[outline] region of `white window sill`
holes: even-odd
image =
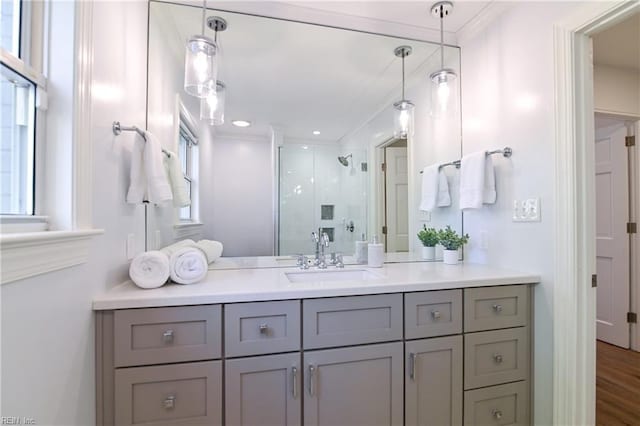
[[[92,230],[53,231],[18,233],[0,235],[1,281],[2,285],[15,281],[81,264],[86,262],[89,254],[89,245],[92,238],[105,232],[99,229],[91,229]]]
[[[203,224],[198,222],[183,222],[178,224],[174,225],[174,238],[179,240],[186,239],[192,237],[199,237],[202,231]]]

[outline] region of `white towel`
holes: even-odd
[[[438,177],[438,184],[437,207],[447,207],[451,205],[451,199],[450,195],[448,181],[443,168],[439,168]]]
[[[195,247],[196,243],[192,240],[190,239],[186,239],[178,242],[165,247],[160,250],[162,252],[169,258],[179,249],[185,247]]]
[[[135,257],[130,264],[129,273],[131,279],[139,288],[147,289],[158,288],[165,284],[169,278],[170,274],[170,269],[169,258],[163,253],[159,251],[150,251],[139,254]]]
[[[223,247],[222,243],[217,241],[211,240],[201,240],[196,243],[196,246],[202,250],[205,254],[207,258],[208,263],[211,264],[221,256],[223,251]]]
[[[421,202],[419,208],[421,211],[433,211],[437,202],[439,178],[439,165],[435,164],[434,165],[428,166],[423,169],[422,180]]]
[[[131,153],[130,178],[130,184],[126,198],[127,203],[134,204],[141,204],[145,197],[147,189],[147,182],[146,175],[143,163],[143,154],[145,147],[145,141],[142,136],[136,133]]]
[[[491,157],[486,155],[486,152],[477,152],[463,157],[461,161],[460,182],[460,209],[482,208],[483,203],[488,204],[494,203],[496,199],[495,182],[495,176]]]
[[[172,195],[171,190],[165,170],[163,162],[164,154],[160,143],[156,137],[150,132],[145,132],[146,143],[144,149],[143,160],[147,181],[147,200],[152,203],[157,204],[172,199]]]
[[[164,163],[173,197],[173,203],[174,207],[185,207],[190,205],[191,201],[188,194],[186,182],[184,178],[180,161],[178,155],[172,152],[168,152],[164,159]]]
[[[206,277],[208,270],[208,263],[205,255],[200,249],[192,247],[181,247],[174,252],[169,259],[170,267],[170,276],[172,281],[179,284],[191,284],[199,282]]]

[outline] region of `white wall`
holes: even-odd
[[[271,157],[272,145],[269,137],[232,137],[213,135],[206,153],[202,153],[204,168],[208,169],[201,177],[201,218],[204,225],[203,237],[220,241],[224,246],[224,256],[252,256],[273,254],[274,228],[273,211],[273,171]]]
[[[131,206],[124,203],[128,179],[129,156],[133,135],[125,133],[116,138],[111,131],[111,121],[120,120],[124,123],[143,125],[145,120],[146,39],[147,7],[145,2],[95,2],[93,16],[94,49],[92,123],[92,138],[84,142],[92,145],[94,177],[93,226],[105,229],[105,234],[95,239],[89,262],[83,265],[29,279],[2,285],[2,416],[29,416],[42,425],[89,425],[95,423],[94,363],[94,328],[91,304],[95,296],[127,278],[128,261],[125,252],[126,234],[134,233],[138,250],[144,247],[144,210],[142,206]],[[51,2],[51,8],[69,8],[69,2]],[[73,26],[73,16],[69,16],[67,25]]]
[[[619,68],[603,65],[594,65],[594,108],[598,112],[628,116],[640,117],[640,72],[635,70]]]
[[[487,22],[487,26],[471,34],[460,34],[459,39],[462,50],[462,88],[463,148],[464,154],[507,146],[514,148],[512,159],[494,158],[498,197],[496,204],[476,211],[465,211],[464,216],[464,227],[471,237],[466,257],[473,262],[484,263],[542,275],[542,282],[535,288],[534,365],[535,376],[534,407],[535,424],[545,425],[552,424],[552,394],[553,286],[562,284],[553,283],[554,253],[554,98],[553,23],[582,7],[579,3],[520,2],[514,4],[500,15]],[[540,197],[542,222],[532,223],[515,223],[511,220],[513,200]],[[483,230],[488,232],[488,250],[479,249],[480,234]]]

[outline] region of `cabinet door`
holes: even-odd
[[[406,426],[429,425],[461,425],[462,417],[463,384],[462,380],[463,346],[462,336],[445,337],[406,342],[405,409]]]
[[[301,425],[302,372],[300,370],[300,353],[287,354],[227,360],[225,369],[226,373],[225,398],[226,426],[246,426],[250,425],[271,426],[290,426]]]
[[[393,343],[308,352],[304,353],[305,379],[305,399],[304,424],[308,426],[357,426],[386,426],[403,424],[403,347],[401,342]]]

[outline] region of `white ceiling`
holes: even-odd
[[[627,19],[604,31],[597,34],[593,37],[594,63],[598,64],[630,69],[640,71],[640,13],[636,13]]]
[[[393,55],[394,48],[405,43],[413,47],[413,54],[406,59],[406,67],[409,83],[415,78],[425,78],[428,72],[427,63],[434,53],[438,53],[438,45],[389,37],[233,13],[211,11],[207,14],[221,16],[228,21],[229,28],[219,36],[223,51],[219,78],[228,86],[226,102],[226,124],[220,129],[222,133],[269,135],[272,124],[282,129],[286,139],[321,141],[336,141],[371,118],[373,114],[388,104],[395,97],[400,98],[401,61]],[[187,6],[152,2],[152,16],[162,16],[162,21],[172,22],[176,38],[183,40],[200,31],[201,9]],[[246,119],[253,123],[252,127],[240,130],[230,125],[231,120]],[[364,9],[370,13],[388,11],[392,3],[386,2]],[[359,5],[350,2],[325,4],[334,7],[345,6],[345,10],[356,12]],[[423,3],[393,2],[404,7],[411,5],[417,10],[425,8]],[[447,48],[447,55],[458,56],[458,49]],[[312,130],[321,130],[321,135],[313,137]],[[175,55],[185,54],[182,50]],[[180,63],[182,56],[175,60]],[[304,3],[310,6],[317,3]]]

